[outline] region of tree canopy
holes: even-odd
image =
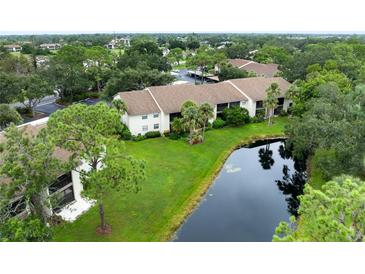
[[[4,130],[7,127],[12,123],[16,125],[22,122],[22,118],[16,110],[8,105],[4,104],[0,104],[0,130]]]
[[[59,91],[60,97],[67,101],[72,102],[77,95],[87,91],[90,87],[91,83],[86,72],[84,67],[84,63],[86,60],[86,51],[84,47],[67,45],[61,48],[55,56],[51,59],[49,67],[47,71],[50,79],[54,84]]]
[[[286,131],[293,146],[295,156],[302,159],[315,155],[317,166],[322,172],[325,178],[329,179],[333,176],[343,173],[359,175],[364,175],[365,171],[362,163],[365,155],[365,108],[365,90],[364,86],[357,87],[354,92],[348,93],[343,93],[333,82],[319,87],[318,92],[318,97],[310,100],[306,103],[305,108],[308,109],[301,117],[293,117],[293,118]]]
[[[104,211],[104,197],[109,194],[111,190],[118,190],[122,189],[128,191],[133,189],[138,190],[138,183],[144,178],[144,161],[136,160],[126,154],[120,142],[116,142],[113,138],[117,131],[121,127],[120,116],[120,110],[114,107],[110,107],[103,103],[99,103],[95,105],[89,106],[81,104],[76,104],[52,114],[47,124],[49,132],[56,144],[72,153],[73,157],[77,162],[84,161],[89,167],[89,169],[81,171],[81,181],[84,187],[84,192],[81,194],[92,199],[96,199],[99,206],[99,211],[101,223],[99,233],[107,233],[109,228],[105,222]]]
[[[1,189],[0,203],[4,205],[8,204],[9,200],[12,199],[15,193],[21,193],[23,196],[28,207],[33,215],[40,219],[43,223],[47,223],[48,215],[45,209],[50,206],[50,201],[45,199],[43,192],[46,187],[56,179],[61,171],[69,170],[70,166],[68,162],[64,162],[54,157],[55,145],[48,136],[47,131],[43,128],[35,137],[28,133],[24,132],[25,129],[19,129],[14,126],[8,128],[5,132],[6,141],[4,146],[4,150],[2,154],[3,162],[0,168],[0,175],[12,180],[12,184],[2,184]],[[2,212],[6,215],[9,212]]]
[[[218,75],[219,79],[219,81],[223,81],[231,79],[244,78],[248,77],[248,72],[232,66],[228,65],[224,65],[220,67]]]
[[[322,186],[322,190],[317,190],[308,185],[305,188],[304,195],[300,196],[299,221],[295,221],[295,217],[292,217],[290,223],[281,222],[276,229],[273,241],[294,241],[341,242],[358,242],[364,241],[365,227],[365,183],[359,179],[351,177],[340,177],[328,182]]]

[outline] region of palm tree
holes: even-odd
[[[201,119],[203,123],[203,141],[204,139],[204,135],[207,123],[208,123],[209,119],[213,118],[214,116],[214,110],[210,104],[208,103],[203,103],[199,108],[199,112]]]
[[[171,123],[172,130],[177,134],[179,135],[184,132],[184,127],[183,123],[182,118],[175,118]]]
[[[183,104],[181,112],[183,117],[182,118],[182,122],[185,128],[189,130],[189,144],[193,144],[192,138],[194,133],[195,132],[197,127],[201,124],[201,119],[199,111],[199,109],[196,104],[190,101],[188,101]]]
[[[268,124],[269,126],[272,124],[271,121],[271,117],[273,116],[274,110],[276,107],[278,102],[278,98],[280,94],[280,89],[278,84],[276,83],[272,83],[268,89],[266,90],[267,96],[265,100],[264,101],[264,106],[266,109],[266,114],[268,118]]]
[[[117,109],[120,114],[121,115],[125,114],[127,110],[127,106],[124,101],[120,100],[122,99],[117,99],[112,101],[112,106]]]

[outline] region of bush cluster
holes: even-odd
[[[133,136],[132,135],[131,140],[136,141],[141,141],[147,139],[161,137],[161,133],[158,131],[148,131],[150,132],[146,132],[145,135],[137,134],[139,135]]]
[[[228,126],[240,126],[250,122],[250,117],[247,109],[240,107],[234,107],[232,108],[228,108],[224,109],[223,114],[223,118]]]
[[[150,131],[146,133],[145,136],[147,138],[154,138],[161,137],[161,133],[158,131]]]
[[[265,119],[265,110],[260,110],[262,111],[257,111],[255,116],[251,118],[251,122],[254,123],[259,123],[264,121]]]
[[[133,141],[138,141],[136,142],[141,141],[146,139],[145,135],[137,134],[139,135],[133,135],[131,139]]]
[[[225,126],[226,122],[225,124],[225,121],[220,118],[217,118],[217,119],[213,121],[212,127],[215,129],[221,128]]]
[[[130,131],[126,125],[122,124],[121,125],[117,130],[118,136],[119,134],[120,139],[125,140],[130,140],[132,139],[132,135]]]

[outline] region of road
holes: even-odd
[[[187,75],[188,70],[186,69],[182,69],[180,70],[174,70],[171,74],[176,77],[177,81],[185,81],[189,83],[195,83],[195,79],[194,78]]]
[[[51,96],[47,96],[42,99],[38,106],[45,105],[52,103],[54,103],[56,101],[57,97],[54,95],[49,95]],[[16,108],[17,107],[23,107],[24,105],[22,103],[18,102],[16,103],[15,103],[9,105]]]
[[[44,114],[39,117],[29,118],[24,118],[24,123],[26,123],[42,118],[49,116],[53,113],[60,109],[63,109],[65,106],[60,105],[55,102],[56,98],[43,98],[41,102],[35,109],[36,111],[41,113]],[[86,99],[78,102],[76,103],[81,103],[89,105],[92,105],[97,103],[101,101],[100,99]],[[15,105],[17,104],[12,104]]]

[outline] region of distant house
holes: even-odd
[[[84,163],[80,163],[80,166],[73,170],[66,172],[60,172],[58,177],[54,182],[50,181],[48,187],[44,189],[42,194],[52,200],[53,197],[57,197],[58,203],[52,207],[52,201],[45,209],[45,210],[49,216],[55,214],[60,215],[64,220],[73,221],[81,214],[92,206],[93,202],[85,199],[81,197],[81,192],[83,188],[80,179],[80,171],[89,169],[88,165]],[[13,196],[6,209],[7,209],[10,217],[25,217],[29,214],[29,210],[23,197],[21,192]],[[39,133],[41,129],[46,127],[48,117],[36,121],[19,126],[19,127],[24,133],[30,137],[35,136]],[[72,154],[62,148],[56,148],[54,156],[62,161],[67,161]],[[0,177],[0,184],[11,184],[11,179],[4,177]],[[4,143],[6,140],[4,134],[0,132],[0,143]],[[1,153],[0,155],[0,164],[1,162]]]
[[[193,101],[199,105],[208,102],[214,109],[214,116],[213,120],[220,116],[224,109],[236,106],[239,106],[247,109],[251,118],[260,112],[265,112],[263,105],[263,101],[266,97],[266,90],[274,82],[278,83],[281,91],[278,101],[277,113],[282,109],[287,110],[291,102],[283,97],[290,86],[290,83],[280,77],[264,78],[266,77],[251,77],[253,78],[235,79],[213,84],[196,85],[188,84],[150,87],[143,90],[124,92],[119,92],[113,99],[120,99],[126,103],[127,107],[127,111],[122,117],[122,121],[129,129],[133,135],[144,134],[150,131],[159,131],[162,133],[170,131],[170,124],[175,118],[180,116],[181,107],[183,103],[189,100]]]
[[[230,41],[224,41],[220,42],[218,47],[216,48],[219,49],[223,49],[227,46],[232,44],[232,42]]]
[[[51,51],[59,49],[61,46],[60,44],[56,43],[44,43],[46,44],[41,44],[39,47],[42,49],[46,49]]]
[[[249,51],[249,56],[253,56],[258,52],[257,48],[256,50],[253,50]]]
[[[130,39],[128,38],[118,38],[111,40],[105,47],[109,49],[115,49],[121,46],[128,47],[130,46]]]
[[[163,48],[162,51],[163,57],[166,57],[170,52],[171,51],[167,48]]]
[[[258,76],[269,77],[273,77],[279,72],[278,65],[279,64],[264,64],[258,63],[254,61],[242,59],[230,59],[229,62],[231,65],[240,69],[244,70],[248,72],[253,72]]]
[[[12,44],[8,45],[4,45],[4,47],[7,51],[14,52],[20,52],[22,49],[23,48],[19,45],[15,44]]]

